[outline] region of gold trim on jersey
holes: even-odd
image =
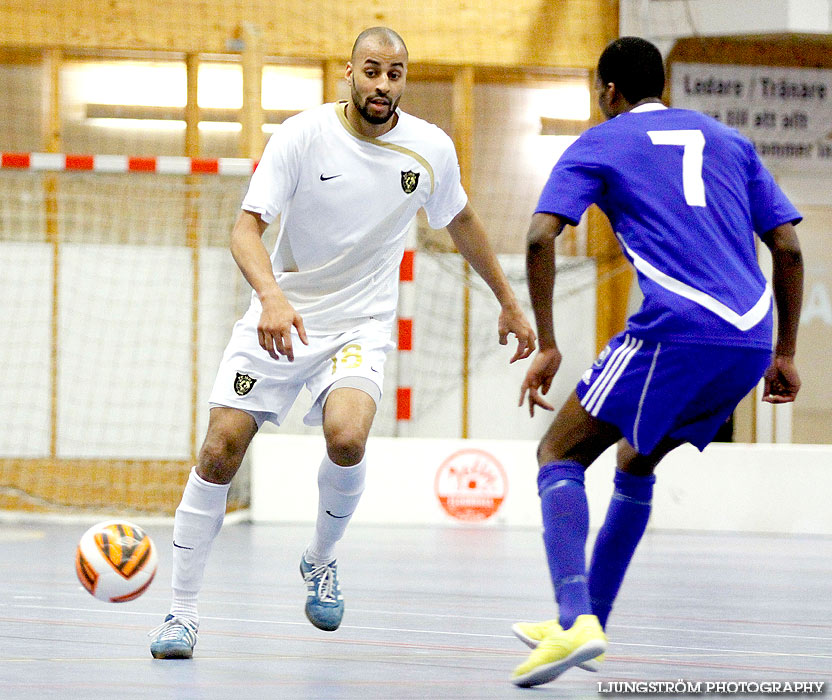
[[[365,136],[356,131],[347,119],[345,111],[346,101],[339,101],[334,104],[336,113],[340,122],[348,132],[352,136],[360,140],[380,147],[389,149],[412,157],[418,161],[426,170],[430,179],[430,196],[434,191],[434,170],[428,161],[422,156],[416,152],[403,146],[387,142],[374,138]]]

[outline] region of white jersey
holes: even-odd
[[[398,268],[403,254],[407,228],[420,207],[424,207],[431,227],[444,228],[464,207],[468,199],[460,183],[458,160],[451,139],[438,127],[398,110],[398,123],[380,138],[364,137],[352,128],[345,115],[346,102],[325,104],[288,118],[269,140],[241,207],[258,214],[269,224],[281,215],[280,231],[271,259],[275,278],[287,299],[303,318],[307,333],[316,335],[343,332],[371,317],[393,326],[398,292]],[[253,293],[252,306],[259,307],[259,299]]]

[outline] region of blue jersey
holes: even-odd
[[[553,169],[535,211],[555,214],[575,224],[589,205],[595,202],[607,215],[625,255],[634,264],[644,298],[641,308],[628,320],[628,330],[636,336],[659,341],[772,348],[772,291],[758,265],[754,233],[761,235],[786,222],[798,222],[801,217],[762,164],[750,142],[738,132],[696,111],[666,108],[657,103],[643,105],[586,131],[568,148]]]

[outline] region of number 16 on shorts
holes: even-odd
[[[336,374],[339,369],[343,369],[352,370],[361,367],[363,359],[361,345],[356,343],[351,343],[343,347],[336,355],[331,358],[332,364],[332,375]]]

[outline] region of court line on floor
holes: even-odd
[[[832,636],[824,637],[801,635],[795,635],[775,633],[767,633],[724,630],[710,630],[683,628],[667,627],[657,627],[633,625],[623,625],[619,624],[614,626],[614,629],[671,632],[680,632],[701,635],[707,634],[718,635],[746,637],[755,637],[785,639],[801,639],[817,641],[825,641],[832,642]]]
[[[821,629],[832,630],[832,624],[826,623],[827,624],[804,622],[770,621],[726,618],[719,621],[726,624],[745,624],[751,626],[757,625],[762,626],[768,625],[775,626],[815,628]],[[670,616],[642,614],[638,613],[616,612],[616,616],[620,618],[624,618],[628,617],[642,619],[663,620],[672,619],[681,622],[700,622],[704,623],[713,622],[713,618],[707,618],[680,616],[676,615]]]
[[[650,644],[613,641],[614,646],[690,652],[705,652],[713,654],[722,654],[815,659],[832,659],[832,655],[771,651],[764,651],[707,647],[697,647],[663,644]],[[342,625],[341,630],[380,632],[498,639],[513,639],[513,635],[502,635],[434,630],[347,625]],[[306,627],[309,623],[302,621],[283,621],[211,616],[204,616],[202,621],[227,622],[260,625],[280,625],[296,627]],[[116,611],[81,608],[58,607],[27,605],[19,605],[14,607],[43,610],[61,610],[73,612],[99,612],[108,614],[137,615],[147,616],[154,614],[140,611]],[[330,639],[315,637],[306,639],[310,641],[330,641],[400,646],[404,648],[426,647],[426,645],[391,641],[357,640],[345,640],[341,637]],[[478,653],[482,652],[515,655],[526,651],[491,649],[475,649],[445,645],[428,645],[427,648]],[[284,635],[275,636],[232,631],[202,630],[206,634],[258,638],[295,638]],[[45,624],[55,624],[88,627],[101,627],[98,623],[49,619],[36,621]],[[0,618],[0,621],[31,624],[33,620],[25,618]],[[107,624],[111,628],[126,628],[122,625]],[[132,629],[139,626],[125,626]]]
[[[381,647],[385,649],[392,647],[402,651],[408,650],[434,652],[452,652],[458,655],[444,654],[435,656],[433,663],[425,664],[429,657],[421,656],[417,658],[397,655],[376,656],[371,659],[374,663],[384,662],[428,666],[447,666],[448,662],[459,660],[481,659],[488,657],[524,656],[527,651],[492,649],[381,640],[361,640],[338,637],[302,637],[261,633],[251,633],[228,631],[208,631],[207,636],[219,638],[224,637],[315,643],[353,647]],[[762,672],[818,675],[825,678],[829,675],[828,670],[816,670],[812,669],[696,661],[676,658],[666,659],[652,657],[608,656],[609,663],[638,663],[695,669],[728,670],[758,673]],[[307,658],[305,654],[297,655],[274,653],[253,654],[249,652],[231,657],[212,656],[213,650],[203,647],[202,659],[232,659],[253,658],[266,660]],[[778,652],[760,652],[741,650],[699,649],[710,653],[719,652],[723,655],[765,656],[832,659],[832,656],[817,656],[793,654]],[[688,647],[636,644],[620,644],[617,646],[634,646],[664,650],[696,651],[698,649]],[[51,621],[64,626],[77,626],[101,628],[100,624]],[[59,659],[43,658],[37,659],[7,658],[3,661],[56,661]],[[107,625],[108,629],[138,629],[134,626],[121,626]],[[99,655],[86,660],[101,662]],[[337,657],[352,662],[356,660],[351,657]],[[40,641],[51,642],[55,640],[44,639]],[[318,659],[330,657],[318,655]]]
[[[610,625],[612,630],[635,630],[657,632],[668,632],[685,634],[774,639],[794,639],[832,642],[832,637],[753,632],[732,630],[698,629],[621,624]],[[351,613],[374,615],[405,616],[419,617],[431,619],[464,619],[470,623],[472,620],[490,622],[511,622],[518,619],[485,617],[472,615],[466,616],[457,616],[429,613],[414,613],[403,611],[389,611],[373,609],[350,608]],[[342,629],[349,629],[375,631],[388,629],[410,633],[417,632],[428,634],[442,634],[450,636],[461,636],[510,639],[514,638],[512,634],[499,635],[484,633],[426,630],[418,630],[360,625],[344,625]],[[126,614],[154,615],[158,613],[121,610],[67,607],[16,603],[6,605],[24,609],[61,610],[76,612],[98,612]],[[202,620],[210,620],[244,622],[248,620],[256,624],[279,624],[302,625],[308,624],[304,622],[253,619],[247,618],[226,618],[218,616],[202,616]],[[271,604],[272,609],[297,609],[298,604]],[[255,606],[257,604],[235,602],[234,605]],[[736,624],[744,624],[738,620]]]
[[[769,633],[729,630],[693,629],[682,627],[656,627],[630,624],[617,621],[610,625],[610,630],[636,630],[678,632],[682,633],[769,637],[779,639],[806,639],[822,641],[832,641],[832,636],[822,636],[790,635],[779,633]],[[535,621],[521,615],[513,617],[498,617],[470,614],[464,615],[458,614],[375,609],[350,606],[350,613],[424,618],[490,622],[504,622],[510,624],[519,621]],[[302,601],[299,594],[297,603],[281,603],[213,600],[209,597],[202,596],[199,604],[204,608],[212,605],[263,608],[278,610],[295,610]],[[765,626],[788,627],[832,630],[832,625],[822,625],[809,623],[769,622],[741,619],[719,620],[720,623],[754,626]],[[658,620],[670,618],[675,621],[685,622],[714,623],[714,619],[671,616],[654,616],[646,615],[638,617]],[[33,596],[21,593],[11,595],[15,600],[28,599],[48,600],[50,596]],[[165,606],[170,602],[166,597],[149,598],[145,595],[144,601],[154,600]],[[54,597],[75,597],[75,593],[85,593],[80,586],[74,593],[64,593]],[[44,609],[59,609],[52,606],[44,606]],[[79,611],[87,608],[74,608]]]

